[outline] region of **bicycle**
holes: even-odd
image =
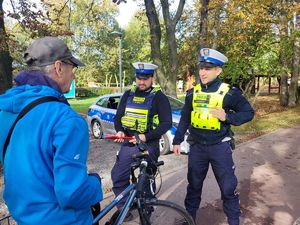
[[[135,137],[137,141],[137,146],[140,152],[132,157],[136,160],[131,166],[131,184],[121,193],[112,200],[109,205],[100,211],[99,215],[94,218],[93,224],[97,223],[120,202],[124,198],[128,197],[122,209],[116,211],[105,225],[135,224],[150,225],[150,224],[161,225],[195,225],[195,224],[192,218],[185,209],[178,205],[169,201],[163,200],[158,200],[155,196],[151,198],[147,198],[145,195],[145,185],[150,184],[149,180],[153,179],[153,175],[147,169],[148,164],[147,160],[148,153],[146,144],[140,140],[136,133]],[[158,170],[158,167],[164,164],[163,160],[158,162],[153,162],[153,164]],[[136,178],[134,171],[139,168],[139,173]],[[150,188],[153,195],[154,191]]]

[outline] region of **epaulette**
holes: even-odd
[[[242,94],[242,90],[240,88],[233,86],[230,87],[230,91],[228,94],[232,95],[230,93],[231,92],[235,93],[233,92],[237,93],[235,92],[241,92]]]
[[[191,88],[187,90],[186,89],[186,94],[190,92],[193,92],[194,87]]]
[[[237,87],[233,86],[230,86],[230,89],[234,91],[241,91],[241,89]]]
[[[192,95],[193,93],[194,88],[192,88],[186,91],[186,97]]]

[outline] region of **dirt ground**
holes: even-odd
[[[270,95],[260,96],[256,99],[254,100],[254,97],[250,98],[250,101],[253,105],[253,107],[255,111],[255,116],[259,117],[262,116],[272,113],[277,112],[281,112],[287,110],[287,108],[280,106],[279,101],[279,96],[274,94],[275,95]],[[254,102],[254,105],[253,103]]]

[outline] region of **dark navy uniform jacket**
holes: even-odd
[[[208,145],[216,144],[221,142],[225,137],[231,137],[230,125],[238,126],[251,120],[254,116],[254,111],[252,107],[239,89],[232,87],[229,91],[224,97],[223,102],[223,108],[227,114],[226,121],[222,122],[221,120],[221,126],[220,130],[207,130],[203,129],[195,128],[191,126],[191,113],[192,109],[193,89],[189,90],[186,95],[185,102],[182,112],[181,118],[176,132],[173,141],[173,145],[178,145],[184,140],[184,136],[188,128],[190,133],[188,140],[198,143]],[[216,79],[206,85],[201,85],[203,92],[213,92],[217,91],[222,82],[220,78],[217,77]]]
[[[150,118],[157,114],[159,119],[159,124],[155,130],[151,130],[145,134],[146,139],[146,143],[150,146],[157,148],[159,147],[158,143],[161,136],[169,130],[172,126],[172,117],[170,105],[169,101],[166,95],[159,90],[155,95],[152,102],[152,106],[150,110]],[[134,131],[129,130],[125,130],[122,126],[121,119],[124,114],[127,100],[131,90],[129,90],[124,93],[118,106],[118,107],[114,122],[116,132],[123,131],[126,136],[134,136]],[[145,97],[150,93],[153,88],[151,88],[145,91],[141,91],[137,88],[135,92],[135,96],[141,97]]]

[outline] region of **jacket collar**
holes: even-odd
[[[205,91],[214,92],[212,91],[217,91],[222,82],[220,78],[218,76],[217,78],[210,82],[206,84],[202,84],[200,79],[200,82],[201,88],[205,93]]]
[[[37,85],[42,85],[50,87],[56,90],[61,93],[63,93],[62,92],[58,84],[53,80],[40,71],[24,71],[20,73],[14,78],[17,86],[26,85],[36,86]]]

